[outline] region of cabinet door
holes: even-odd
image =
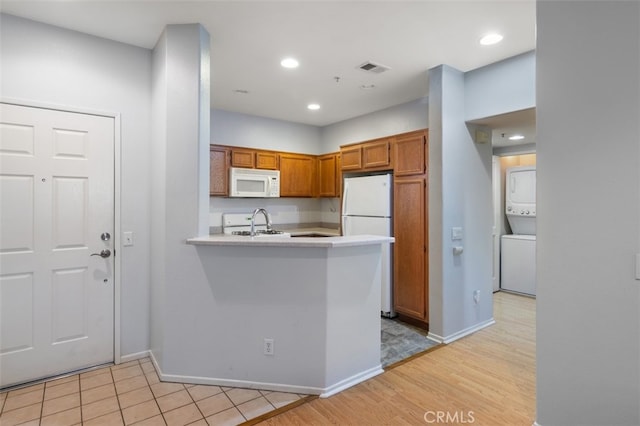
[[[362,165],[364,169],[373,168],[382,168],[391,164],[389,140],[383,140],[377,141],[368,142],[362,145]]]
[[[394,150],[394,176],[423,175],[426,171],[427,158],[426,149],[426,133],[423,131],[397,136],[393,142]]]
[[[321,197],[335,197],[339,196],[339,181],[338,154],[336,153],[323,155],[318,158],[318,195]]]
[[[362,154],[361,145],[352,146],[341,149],[341,169],[347,171],[351,171],[358,170],[362,168]]]
[[[251,168],[255,168],[255,151],[252,150],[234,149],[231,152],[231,167]]]
[[[428,322],[428,311],[427,250],[427,222],[425,213],[426,209],[426,180],[422,177],[419,178],[402,178],[394,180],[394,235],[395,239],[394,250],[394,307],[397,312],[425,323]]]
[[[279,155],[280,167],[280,193],[281,197],[313,197],[315,193],[316,165],[316,156],[283,153]]]
[[[223,147],[213,146],[210,146],[210,195],[215,196],[224,196],[228,195],[229,156],[229,150]]]
[[[264,169],[277,170],[278,168],[278,163],[277,159],[278,157],[276,152],[268,152],[258,151],[256,154],[256,168],[260,169]]]

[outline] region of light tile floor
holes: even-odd
[[[95,370],[7,392],[0,393],[0,426],[25,425],[110,425],[237,425],[294,402],[306,396],[290,393],[201,385],[160,382],[150,358],[146,358]]]

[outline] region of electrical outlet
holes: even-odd
[[[264,355],[274,355],[274,339],[270,339],[266,338],[264,340]]]

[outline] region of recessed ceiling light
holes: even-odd
[[[289,57],[282,60],[280,63],[282,67],[291,69],[296,68],[299,66],[299,62],[294,58]]]
[[[307,107],[310,110],[318,110],[320,109],[320,105],[316,103],[310,103],[312,104],[308,104]]]
[[[483,45],[491,45],[496,44],[503,40],[503,36],[499,34],[495,33],[491,33],[491,34],[486,35],[480,39],[480,44]]]
[[[507,139],[514,141],[521,140],[525,138],[523,135],[520,135],[519,134],[511,136]]]

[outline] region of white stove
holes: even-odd
[[[252,213],[226,213],[222,215],[222,223],[223,233],[229,235],[233,235],[250,236],[251,226],[251,221]],[[266,224],[266,220],[263,214],[260,213],[255,216],[255,230],[257,234],[256,236],[274,236],[289,237],[290,233],[284,233],[280,231],[276,231],[268,232]]]

